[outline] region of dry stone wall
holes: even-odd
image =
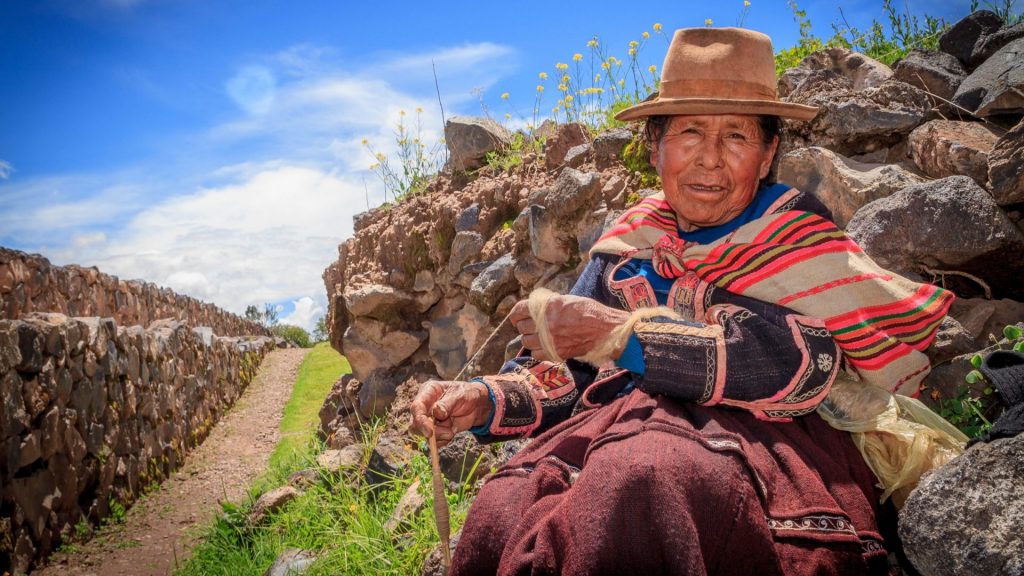
[[[113,318],[119,325],[128,326],[138,325],[147,326],[155,320],[171,318],[185,322],[192,326],[209,326],[217,335],[236,336],[257,334],[269,335],[264,328],[241,317],[191,297],[181,295],[152,283],[136,280],[125,280],[100,272],[96,267],[66,266],[54,266],[45,257],[0,247],[0,318],[16,319],[26,314],[37,311],[62,313],[72,317],[96,316]]]
[[[33,312],[17,320],[0,320],[0,571],[26,572],[34,562],[46,556],[82,522],[94,525],[111,513],[111,507],[127,507],[152,484],[159,482],[180,465],[188,450],[198,444],[251,380],[263,356],[275,346],[270,337],[217,337],[209,329],[194,329],[177,320],[159,320],[146,328],[118,326],[112,318],[70,318],[62,314]]]

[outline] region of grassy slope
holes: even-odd
[[[419,572],[423,559],[438,540],[431,514],[429,493],[430,477],[429,464],[422,454],[415,454],[411,465],[387,487],[374,495],[364,488],[353,488],[340,476],[320,471],[320,481],[259,526],[247,525],[246,516],[252,503],[261,492],[283,484],[289,473],[306,468],[316,468],[315,458],[323,449],[314,435],[318,422],[318,411],[331,386],[338,376],[349,369],[348,362],[326,344],[320,344],[305,358],[281,425],[282,439],[271,457],[268,472],[252,486],[250,501],[240,505],[226,504],[220,517],[206,529],[189,562],[179,571],[178,575],[261,575],[285,548],[299,548],[319,552],[320,560],[305,574],[309,576],[333,574],[411,574]],[[419,492],[427,498],[427,505],[401,529],[389,534],[382,528],[402,494],[418,478],[420,482]],[[468,494],[450,494],[453,530],[460,526],[468,506]],[[373,426],[364,433],[372,440],[381,427]]]

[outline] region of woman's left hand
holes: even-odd
[[[569,295],[558,295],[551,298],[548,302],[545,315],[556,353],[563,359],[582,357],[595,348],[616,328],[626,322],[630,313],[603,305],[593,299]],[[532,352],[532,356],[539,360],[554,360],[548,357],[541,344],[536,324],[530,315],[528,301],[522,300],[515,305],[510,315],[510,319],[523,337],[523,345]]]

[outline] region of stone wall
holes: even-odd
[[[208,328],[192,328],[177,320],[159,320],[147,326],[119,326],[113,318],[86,317],[70,318],[62,314],[35,312],[16,320],[0,320],[0,573],[27,571],[36,560],[44,558],[82,522],[94,525],[111,513],[111,507],[128,507],[148,487],[163,480],[204,437],[252,379],[263,356],[275,346],[270,337],[218,337]],[[121,282],[85,268],[65,274],[38,263],[45,259],[34,257],[6,261],[5,273],[21,275],[27,269],[53,281],[93,277],[91,286],[113,298],[140,293],[163,308],[169,300],[157,300],[153,285],[140,285],[142,292],[123,291]],[[29,295],[26,288],[24,302],[44,302],[58,292],[51,289]],[[17,282],[20,288],[49,286],[39,279]],[[150,309],[138,304],[129,307],[132,314],[149,313]],[[187,312],[208,310],[198,305]]]
[[[124,280],[101,272],[95,267],[84,268],[76,265],[54,266],[45,257],[0,247],[0,318],[15,319],[34,311],[57,312],[73,316],[90,316],[111,317],[120,325],[129,326],[138,325],[147,326],[155,320],[171,318],[185,322],[192,326],[210,326],[217,335],[234,336],[256,334],[269,335],[264,328],[241,317],[191,297],[181,295],[152,283],[135,280]]]

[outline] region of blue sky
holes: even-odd
[[[431,64],[435,65],[446,114],[482,114],[481,101],[496,117],[513,110],[516,118],[530,116],[538,74],[584,50],[594,35],[616,55],[624,59],[627,44],[658,23],[667,31],[688,26],[735,24],[743,1],[609,2],[399,2],[291,0],[0,0],[0,245],[43,254],[56,264],[77,263],[123,277],[145,279],[241,313],[248,304],[278,303],[286,320],[309,328],[327,306],[321,272],[336,256],[336,245],[352,234],[352,215],[384,201],[383,187],[368,167],[372,161],[361,140],[387,153],[394,150],[392,131],[401,111],[422,107],[425,140],[436,139],[442,129]],[[848,2],[801,1],[818,35],[827,35],[841,8],[851,25],[864,28],[881,14],[881,0],[855,0]],[[784,0],[753,0],[744,25],[770,34],[777,49],[794,44],[799,33]],[[895,1],[902,8],[954,20],[967,12],[969,0]],[[660,65],[666,43],[655,35],[640,56],[646,63]]]

